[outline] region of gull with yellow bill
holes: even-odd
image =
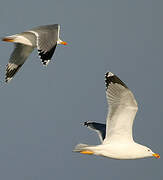
[[[75,147],[74,152],[79,152],[83,154],[98,155],[110,158],[117,159],[135,159],[151,157],[160,158],[159,154],[155,153],[149,148],[143,145],[137,143],[133,140],[132,133],[132,128],[134,119],[138,109],[137,103],[132,92],[128,88],[125,83],[120,80],[117,76],[110,72],[105,73],[106,95],[109,106],[109,112],[107,117],[106,124],[107,125],[93,122],[86,122],[83,124],[98,132],[100,138],[102,143],[99,145],[95,145],[79,144]]]
[[[57,44],[61,44],[66,45],[67,43],[63,41],[59,38],[60,27],[61,26],[57,24],[53,24],[51,25],[46,25],[37,27],[32,29],[28,31],[13,35],[2,38],[3,41],[11,42],[15,43],[15,48],[10,57],[9,62],[7,65],[6,72],[6,79],[5,77],[6,82],[9,82],[24,63],[28,57],[34,49],[35,48],[37,48],[39,56],[41,60],[43,65],[47,66],[53,55],[56,48]]]

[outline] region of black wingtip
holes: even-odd
[[[15,68],[11,69],[8,63],[6,66],[6,71],[5,82],[7,83],[11,81],[11,80],[19,70],[23,64],[17,65]]]
[[[56,43],[55,46],[49,50],[50,51],[45,52],[42,50],[38,49],[38,53],[41,60],[43,64],[43,65],[47,66],[53,55],[57,45]]]
[[[89,121],[85,121],[83,124],[83,125],[88,127]]]
[[[120,80],[117,76],[110,72],[107,72],[105,75],[105,79],[106,89],[108,89],[108,88],[111,83],[116,84],[114,83],[120,84],[126,88],[128,88],[125,83]]]

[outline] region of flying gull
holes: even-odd
[[[59,38],[60,26],[61,25],[55,24],[51,25],[46,25],[37,27],[32,29],[28,31],[13,35],[2,38],[3,41],[12,42],[16,43],[15,44],[15,48],[10,57],[9,62],[7,65],[5,81],[8,82],[13,78],[16,73],[24,63],[28,57],[34,49],[35,48],[37,48],[39,56],[41,60],[43,65],[47,66],[53,55],[56,48],[57,44],[61,44],[66,45],[67,43],[63,41]]]
[[[136,113],[138,109],[137,103],[132,92],[128,88],[117,76],[110,72],[105,73],[106,95],[109,106],[109,112],[107,117],[106,124],[107,125],[93,122],[87,122],[83,123],[90,128],[96,130],[100,135],[102,142],[100,145],[95,145],[79,144],[75,147],[74,152],[79,152],[83,154],[87,154],[91,155],[91,154],[103,156],[115,159],[135,159],[151,157],[160,158],[159,154],[155,153],[149,148],[143,145],[137,143],[133,140],[132,133],[132,129],[133,123]]]

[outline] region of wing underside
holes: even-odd
[[[17,43],[15,44],[15,48],[12,53],[10,57],[9,62],[7,65],[6,70],[6,74],[5,81],[8,82],[12,79],[19,70],[26,60],[30,54],[33,50],[33,48],[34,47],[25,45]]]
[[[128,88],[118,77],[111,73],[106,73],[105,79],[106,85],[106,95],[108,102],[109,108],[109,112],[107,117],[106,128],[106,137],[104,141],[104,143],[106,143],[112,141],[131,141],[133,140],[132,135],[132,129],[133,123],[137,110],[138,110],[137,103],[132,93]]]

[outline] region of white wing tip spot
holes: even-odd
[[[113,83],[111,79],[111,77],[116,76],[111,72],[107,72],[105,75],[105,80],[106,90],[107,92],[107,90],[109,86],[109,85]]]
[[[108,72],[107,75],[107,77],[113,76],[115,75],[111,72]]]
[[[43,61],[42,59],[42,62],[43,66],[47,67],[48,63],[49,65],[50,60],[45,60]]]
[[[12,80],[12,76],[11,78],[7,77],[5,81],[7,82],[5,83],[8,83]]]
[[[7,67],[10,71],[17,68],[18,65],[14,64],[16,63],[9,63],[8,62]]]
[[[89,126],[87,125],[93,121],[87,120],[89,121],[84,121],[86,122],[82,123],[82,125],[87,127]]]

